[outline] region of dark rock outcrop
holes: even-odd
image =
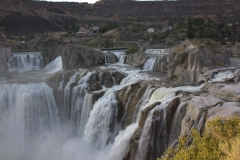
[[[118,62],[118,59],[114,53],[110,52],[107,52],[105,53],[107,62],[105,63],[114,63]]]
[[[84,46],[69,44],[64,47],[61,56],[62,54],[63,68],[65,69],[69,68],[73,68],[83,66],[88,66],[92,65],[103,64],[104,62],[104,53],[101,52]]]
[[[12,53],[10,48],[0,48],[0,72],[4,72],[7,71],[8,67],[7,69],[7,60],[11,57]]]

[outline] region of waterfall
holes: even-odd
[[[103,97],[102,97],[94,104],[93,109],[90,114],[90,116],[85,128],[84,135],[84,139],[93,145],[95,148],[102,149],[113,142],[114,139],[119,130],[119,124],[117,121],[117,116],[118,110],[117,105],[117,101],[115,97],[115,93],[111,90],[110,90],[105,93]]]
[[[138,159],[141,160],[145,160],[149,158],[151,158],[148,160],[154,160],[162,154],[167,147],[167,138],[168,140],[166,133],[166,111],[165,107],[168,105],[169,101],[167,101],[163,102],[154,108],[149,114],[144,126],[142,135],[141,135],[139,147],[138,152]]]
[[[149,49],[145,51],[145,54],[153,54],[162,55],[166,55],[168,51],[168,49]]]
[[[80,125],[79,129],[80,135],[83,135],[84,130],[90,115],[90,113],[92,109],[93,105],[92,102],[93,94],[86,93],[85,97],[84,97],[81,114],[80,119]]]
[[[105,59],[105,63],[108,63],[107,58],[107,54],[104,54]]]
[[[70,118],[71,103],[72,91],[72,85],[75,83],[77,76],[76,72],[71,78],[70,76],[70,78],[66,86],[65,85],[64,94],[64,107],[63,109],[64,117],[68,119],[69,118]]]
[[[61,70],[62,68],[62,58],[63,57],[59,56],[52,61],[43,69],[48,70],[49,70],[49,73],[54,73]]]
[[[29,54],[25,53],[20,54],[16,54],[9,59],[8,62],[7,61],[9,71],[11,72],[15,71],[20,72],[32,70],[39,70],[44,68],[44,62],[43,58],[39,52],[33,53],[35,52],[29,52]]]
[[[0,159],[20,159],[25,156],[27,150],[32,150],[33,145],[38,136],[46,132],[53,131],[60,127],[59,126],[58,111],[55,102],[52,89],[48,85],[44,83],[33,83],[29,84],[6,84],[0,85],[0,142]]]
[[[157,61],[157,58],[155,57],[153,58],[148,58],[143,67],[143,70],[155,70]]]
[[[212,82],[223,82],[229,79],[234,78],[234,73],[233,73],[230,71],[222,71],[214,75],[214,77],[209,81]]]
[[[126,55],[119,55],[118,60],[119,58],[119,63],[122,64],[126,63],[125,62]]]

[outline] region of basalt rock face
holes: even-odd
[[[65,69],[69,68],[73,68],[83,66],[87,66],[100,64],[104,64],[104,53],[101,52],[84,46],[69,44],[64,47],[61,56],[62,54],[63,68]]]
[[[114,63],[118,62],[118,60],[115,54],[111,52],[107,52],[105,53],[106,57],[106,61],[108,61],[105,63]]]
[[[210,40],[208,42],[207,40],[201,43],[192,41],[193,42],[186,41],[184,42],[180,45],[172,49],[169,54],[167,59],[169,64],[168,67],[168,76],[171,77],[175,77],[178,81],[187,82],[197,82],[203,73],[211,69],[222,67],[226,67],[230,65],[230,58],[231,54],[230,50],[224,47],[223,47],[215,42]]]
[[[10,48],[0,48],[0,72],[1,72],[7,71],[8,67],[7,69],[7,60],[11,57],[12,53]]]
[[[239,60],[240,56],[240,43],[236,43],[231,49],[232,51],[232,55],[234,58],[238,58]]]
[[[142,67],[147,59],[146,56],[145,58],[141,52],[138,52],[134,54],[130,54],[126,55],[125,62],[127,64],[129,64],[135,67],[142,68]]]
[[[224,118],[225,117],[236,116],[240,116],[240,112],[239,87],[238,83],[229,82],[228,84],[214,82],[216,83],[207,83],[203,85],[199,91],[192,92],[181,91],[175,92],[180,98],[174,98],[167,103],[163,104],[163,102],[157,102],[146,107],[141,112],[140,121],[139,119],[138,128],[134,133],[130,141],[130,147],[129,151],[124,160],[147,159],[153,160],[162,155],[166,148],[171,147],[175,148],[178,143],[178,136],[185,136],[189,137],[193,128],[197,129],[200,133],[204,131],[206,122],[220,116]],[[149,143],[146,141],[150,141]],[[141,147],[146,146],[148,147]]]

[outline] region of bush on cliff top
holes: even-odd
[[[212,160],[234,160],[240,158],[240,154],[239,150],[240,146],[240,121],[239,117],[232,117],[224,119],[221,117],[212,120],[207,123],[205,131],[202,135],[194,129],[191,134],[192,141],[190,145],[188,145],[188,139],[185,137],[180,138],[178,148],[175,150],[170,148],[166,152],[164,156],[156,160],[201,160],[205,159]]]
[[[134,46],[130,46],[125,52],[127,54],[136,54],[134,53],[138,52],[138,48]]]

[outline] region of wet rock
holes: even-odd
[[[115,79],[115,83],[118,85],[121,83],[122,79],[126,77],[127,76],[117,71],[114,71],[111,73],[114,79]]]
[[[136,108],[137,104],[145,92],[146,90],[147,84],[148,83],[144,81],[142,82],[138,82],[127,86],[120,90],[117,95],[117,98],[120,104],[124,111],[124,113],[122,116],[122,127],[125,128],[132,123],[134,116],[135,112],[137,112]]]
[[[156,102],[151,105],[145,108],[141,113],[140,119],[139,122],[139,129],[143,129],[145,123],[149,113],[152,109],[156,107],[156,106],[161,104],[161,102]]]
[[[112,87],[114,84],[114,82],[112,78],[110,73],[108,72],[110,71],[102,71],[104,72],[99,72],[98,74],[99,80],[101,83],[103,85],[108,88]]]
[[[114,53],[110,52],[105,52],[107,53],[103,53],[105,54],[107,59],[107,63],[114,63],[118,62],[118,59]]]

